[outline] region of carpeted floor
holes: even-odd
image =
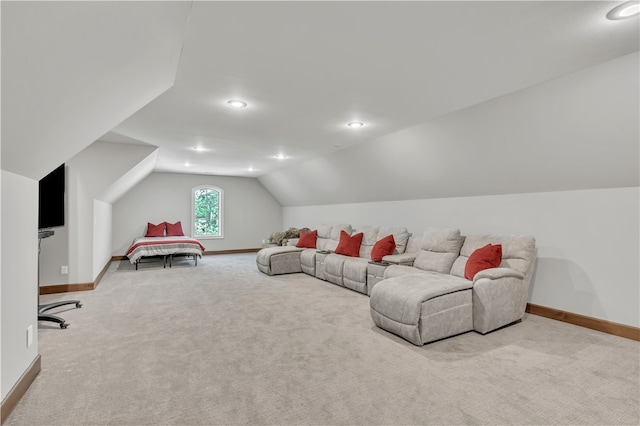
[[[42,296],[41,302],[80,297],[85,307],[60,313],[72,324],[65,331],[42,321],[39,326],[39,349],[42,356],[42,370],[5,425],[223,425],[240,424],[329,425],[518,424],[615,425],[640,423],[640,343],[532,315],[517,324],[483,336],[474,332],[419,347],[374,327],[370,317],[367,296],[300,274],[269,277],[256,271],[254,254],[205,256],[196,267],[184,261],[164,270],[160,264],[143,264],[138,272],[127,262],[114,262],[96,291]]]

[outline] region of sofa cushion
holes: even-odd
[[[316,244],[316,248],[320,250],[325,250],[334,251],[337,247],[340,236],[340,231],[344,230],[346,232],[351,235],[352,229],[351,225],[345,224],[338,224],[336,225],[320,225],[317,229],[318,232]]]
[[[500,244],[502,247],[502,259],[499,267],[504,267],[514,269],[526,275],[527,271],[535,256],[535,240],[532,236],[526,235],[495,235],[487,234],[485,235],[471,235],[466,237],[460,251],[460,255],[455,261],[451,269],[451,274],[461,277],[464,277],[465,266],[468,259],[474,251],[488,244]]]
[[[304,229],[300,229],[300,237],[295,247],[302,248],[316,248],[317,230],[311,231],[309,232]]]
[[[371,289],[370,307],[371,317],[377,326],[400,336],[414,344],[419,345],[473,330],[473,321],[471,281],[446,274],[424,272],[420,274],[382,280]]]
[[[371,254],[371,261],[381,261],[384,256],[393,254],[396,247],[394,236],[391,234],[377,241],[374,245]]]
[[[452,265],[458,256],[464,239],[460,234],[460,230],[452,228],[444,229],[428,228],[423,235],[422,244],[422,249],[418,253],[414,262],[413,266],[419,269],[447,274],[451,272]]]
[[[465,266],[465,279],[473,280],[475,275],[480,271],[487,269],[499,267],[502,257],[502,246],[499,244],[495,245],[491,244],[487,244],[487,245],[475,250],[468,259]]]
[[[342,254],[346,256],[359,257],[360,251],[360,247],[363,237],[363,233],[358,233],[352,236],[351,236],[344,231],[341,231],[340,236],[340,240],[335,250],[335,254]]]
[[[359,251],[359,256],[366,259],[370,259],[371,254],[373,247],[378,240],[379,226],[364,226],[358,229],[358,232],[362,232],[363,236]]]
[[[256,263],[259,270],[266,274],[272,275],[301,272],[301,265],[300,254],[305,249],[302,249],[290,246],[275,246],[273,247],[263,248],[256,254]],[[311,251],[315,253],[315,249]]]
[[[343,271],[343,286],[362,293],[367,293],[367,271],[369,264],[369,259],[350,257],[344,260]]]
[[[385,269],[384,274],[384,279],[390,278],[407,275],[413,275],[419,273],[425,273],[427,272],[416,268],[411,266],[401,265],[390,265]]]

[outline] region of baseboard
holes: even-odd
[[[57,285],[43,286],[39,288],[39,294],[42,295],[59,293],[72,292],[94,290],[96,286],[94,282],[89,282],[87,283],[83,283],[63,284]]]
[[[202,254],[207,255],[232,254],[254,253],[259,251],[262,249],[260,248],[251,248],[247,249],[236,249],[226,250],[210,251],[206,251]]]
[[[42,295],[60,293],[70,292],[85,291],[93,290],[97,287],[99,283],[106,273],[113,259],[113,256],[106,264],[96,278],[94,282],[82,283],[78,283],[64,284],[43,286],[39,288],[39,294]]]
[[[640,341],[640,328],[582,315],[528,303],[526,308],[526,312],[536,315],[576,325],[630,339]]]
[[[106,273],[108,269],[111,264],[111,259],[110,262],[109,260],[95,279],[94,282],[94,288],[96,288]]]
[[[2,401],[0,412],[0,424],[4,424],[7,419],[17,405],[41,370],[41,357],[39,353],[34,360]]]

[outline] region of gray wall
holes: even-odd
[[[38,260],[38,181],[3,170],[1,176],[1,230],[2,234],[1,255],[0,299],[1,333],[0,351],[1,391],[3,400],[38,354],[38,325],[37,316],[38,294],[37,276]],[[27,329],[30,325],[33,330],[33,343],[27,348]]]
[[[147,222],[157,223],[167,221],[173,223],[181,220],[186,235],[191,233],[191,189],[200,185],[214,185],[224,190],[224,239],[201,239],[207,251],[238,249],[259,248],[262,240],[275,231],[282,229],[282,208],[276,199],[254,178],[158,173],[154,172],[113,204],[113,255],[121,256],[125,254],[133,239],[144,234]]]
[[[341,223],[406,226],[416,234],[428,227],[452,226],[460,228],[463,234],[480,233],[532,234],[537,239],[540,257],[530,296],[531,303],[634,326],[640,326],[639,297],[639,251],[640,123],[639,57],[638,52],[402,130],[370,142],[268,174],[260,179],[284,205],[283,226],[316,226],[320,223]]]
[[[605,189],[523,194],[346,204],[284,208],[284,226],[313,227],[323,223],[350,223],[356,228],[367,225],[407,226],[413,234],[421,235],[427,227],[459,227],[463,235],[492,233],[497,234],[529,234],[535,237],[538,250],[538,259],[529,299],[530,303],[633,326],[640,327],[639,294],[640,272],[639,224],[640,210],[640,188]]]

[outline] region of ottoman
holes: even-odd
[[[302,272],[300,254],[305,249],[292,246],[275,246],[261,249],[257,254],[256,261],[257,266],[260,271],[268,275],[275,275],[291,273],[297,273]]]
[[[385,279],[377,283],[371,290],[370,310],[373,321],[378,327],[395,334],[418,346],[434,341],[472,330],[473,324],[472,290],[473,282],[463,278],[434,272],[423,272],[418,274],[406,275]]]

